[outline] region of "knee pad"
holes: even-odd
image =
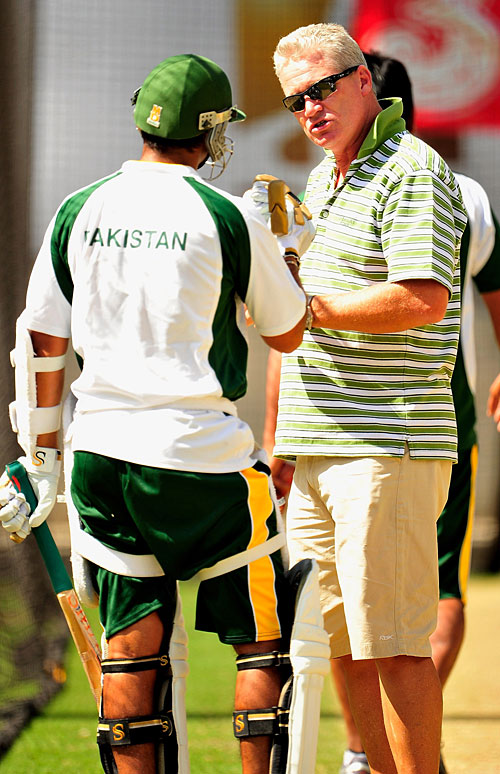
[[[282,688],[277,707],[234,711],[233,716],[233,726],[235,737],[240,738],[262,735],[272,735],[272,744],[269,770],[270,774],[309,774],[314,771],[319,723],[321,695],[325,676],[330,672],[330,649],[328,636],[324,628],[319,599],[318,569],[315,560],[305,559],[293,567],[286,575],[294,615],[292,624],[282,643],[283,652],[259,653],[237,657],[237,669],[279,667],[282,673]]]
[[[179,595],[177,595],[177,606],[171,636],[165,640],[165,653],[159,655],[129,659],[102,659],[102,674],[133,673],[155,669],[157,670],[154,694],[154,711],[151,715],[120,718],[108,718],[102,716],[103,701],[101,697],[101,710],[97,732],[97,738],[102,766],[105,774],[118,774],[113,752],[114,747],[151,743],[155,744],[157,774],[189,774],[189,761],[187,745],[187,729],[185,707],[185,679],[188,671],[187,658],[187,636],[184,626]]]

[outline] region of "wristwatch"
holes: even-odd
[[[311,330],[313,326],[312,325],[314,316],[311,307],[312,300],[315,296],[307,296],[306,308],[306,312],[305,327],[307,330]]]

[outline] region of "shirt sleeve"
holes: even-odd
[[[392,282],[419,278],[433,279],[440,282],[452,293],[453,279],[459,255],[460,238],[467,220],[459,197],[429,169],[417,172],[405,175],[390,194],[382,217],[382,244],[388,267],[388,281]]]
[[[69,338],[71,331],[71,306],[63,294],[57,281],[52,262],[51,245],[53,228],[55,221],[55,217],[48,228],[41,247],[32,270],[28,285],[25,313],[27,328],[62,338]]]
[[[293,329],[305,314],[305,294],[295,281],[283,259],[276,239],[262,219],[247,207],[245,217],[250,238],[251,258],[249,282],[245,302],[259,334],[268,337],[281,335]]]

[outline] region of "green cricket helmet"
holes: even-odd
[[[244,120],[247,116],[233,104],[231,88],[227,75],[216,63],[202,56],[191,54],[183,54],[167,58],[153,69],[135,95],[134,119],[137,127],[150,135],[175,140],[188,139],[207,132],[206,145],[212,164],[218,163],[222,166],[221,175],[233,151],[231,139],[225,137],[227,123]]]

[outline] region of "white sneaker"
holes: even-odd
[[[364,752],[358,753],[354,752],[351,750],[347,750],[344,752],[342,765],[339,771],[339,774],[370,774],[370,768],[366,756]]]

